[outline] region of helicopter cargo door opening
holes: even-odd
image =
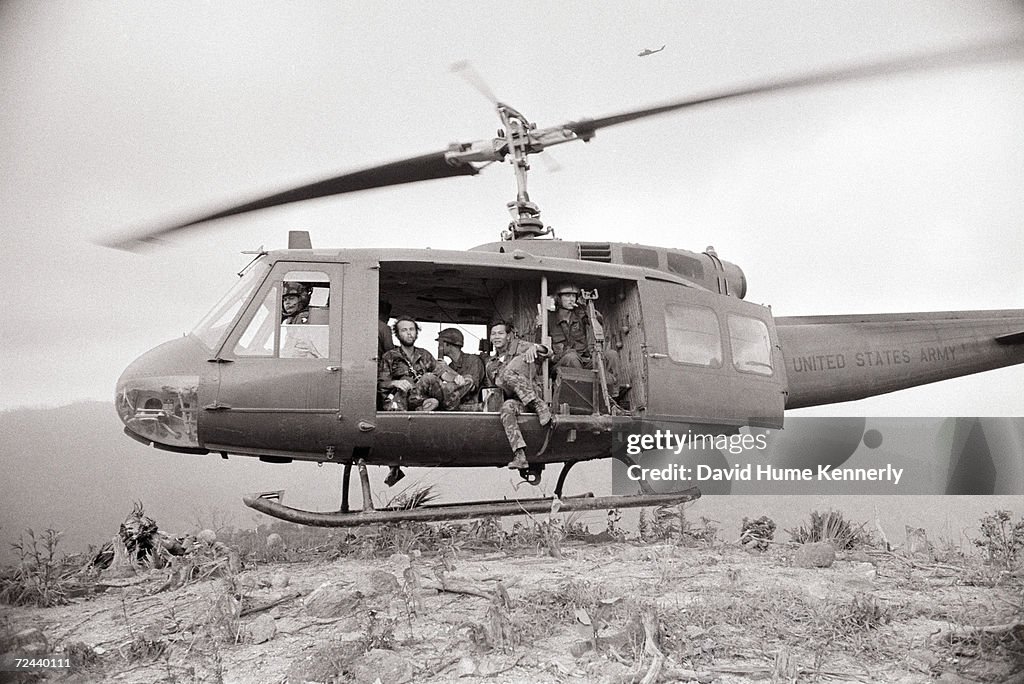
[[[358,288],[350,271],[351,266],[328,262],[279,263],[248,304],[247,308],[211,363],[218,364],[219,378],[215,401],[202,407],[201,438],[209,450],[260,456],[271,461],[294,458],[316,460],[348,459],[359,430],[355,428],[360,417],[358,394],[345,403],[346,415],[350,409],[352,420],[342,412],[342,394],[349,383],[360,385],[372,381],[372,350],[362,351],[354,347],[343,350],[345,328],[364,329],[373,310],[369,305],[346,311],[343,293],[350,298]],[[372,282],[366,288],[376,290],[375,273]],[[365,407],[372,418],[372,400]],[[356,363],[364,355],[365,364]]]
[[[381,261],[379,296],[389,329],[380,332],[381,344],[401,344],[395,333],[400,318],[412,351],[392,351],[382,364],[378,381],[376,425],[373,452],[367,462],[406,466],[504,466],[510,458],[510,445],[498,414],[503,402],[513,397],[510,392],[492,387],[489,380],[454,401],[445,401],[459,381],[441,365],[437,397],[431,396],[429,386],[418,378],[439,372],[427,370],[430,362],[440,362],[467,378],[491,357],[490,332],[498,321],[513,329],[512,336],[531,343],[542,341],[541,313],[553,321],[555,309],[542,307],[542,290],[570,280],[587,292],[604,323],[605,343],[618,353],[619,408],[626,412],[645,403],[646,393],[640,301],[636,281],[551,268],[509,259],[503,265],[494,265],[495,258],[484,253],[477,258],[459,254],[456,261]],[[539,461],[586,460],[608,454],[611,436],[598,430],[568,429],[554,437],[539,421],[532,407],[525,407],[517,420],[530,455],[542,454]],[[560,392],[565,411],[579,419],[608,413],[603,402],[593,401],[584,408],[564,386]],[[549,364],[545,383],[545,365],[539,362],[529,371],[541,390],[554,400],[558,397],[558,369]],[[402,378],[414,380],[415,390],[399,389],[390,382]],[[574,386],[583,386],[584,369],[574,369]],[[427,398],[439,400],[431,409],[423,408]],[[594,396],[594,389],[576,394]],[[597,371],[589,371],[596,383]]]
[[[673,422],[781,427],[785,400],[785,369],[770,312],[766,308],[734,298],[728,298],[665,280],[649,277],[642,283],[646,334],[649,385],[648,418]]]

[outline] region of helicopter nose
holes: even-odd
[[[201,375],[208,352],[190,338],[181,338],[163,344],[145,353],[128,366],[118,380],[115,399],[116,409],[128,435],[148,445],[168,450],[207,453],[199,447],[198,428],[199,388]]]

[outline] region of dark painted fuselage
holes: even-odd
[[[118,383],[117,408],[129,435],[160,448],[195,453],[217,452],[258,456],[271,461],[293,459],[402,465],[495,466],[508,462],[509,447],[496,412],[388,412],[377,410],[377,311],[380,298],[393,303],[394,311],[441,323],[486,325],[497,318],[512,318],[524,337],[537,338],[537,307],[547,289],[567,278],[598,292],[608,343],[620,356],[628,415],[612,416],[589,413],[556,416],[553,428],[542,428],[531,413],[519,417],[532,463],[561,462],[607,457],[622,434],[670,422],[678,432],[731,433],[746,425],[781,428],[784,409],[855,399],[1024,361],[1024,351],[1015,335],[1024,329],[1024,311],[792,318],[773,318],[768,308],[742,301],[747,285],[741,270],[710,252],[702,254],[647,246],[534,240],[488,244],[469,252],[425,250],[280,250],[261,257],[236,294],[237,306],[214,311],[195,333],[147,352],[125,371]],[[325,295],[316,356],[291,356],[285,352],[292,330],[279,326],[281,284],[298,273],[315,280]],[[251,342],[263,331],[267,337],[263,348]]]

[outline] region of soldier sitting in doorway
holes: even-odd
[[[440,331],[437,338],[438,346],[438,364],[441,369],[440,376],[444,397],[443,406],[444,410],[458,410],[461,404],[474,402],[476,392],[481,388],[485,373],[484,364],[478,355],[463,353],[464,336],[457,328],[447,328]],[[446,356],[449,360],[446,364],[443,360]]]
[[[552,362],[556,367],[567,367],[594,370],[596,355],[595,351],[597,342],[588,312],[588,308],[582,297],[581,289],[571,281],[558,284],[553,293],[556,309],[550,316],[548,329],[552,342]],[[620,390],[618,381],[619,359],[617,351],[605,345],[601,351],[604,362],[606,383],[610,397],[616,397]],[[603,316],[595,310],[595,316],[598,325],[603,325]]]
[[[506,399],[500,408],[500,419],[513,454],[513,460],[506,466],[511,469],[524,469],[530,467],[526,455],[526,444],[517,421],[517,416],[527,408],[535,410],[541,425],[547,425],[552,419],[551,411],[542,397],[542,391],[535,379],[537,363],[550,354],[545,346],[525,341],[517,337],[511,322],[501,321],[492,325],[490,339],[495,353],[486,360],[486,375],[489,382],[504,392]]]
[[[439,377],[437,375],[438,365],[431,352],[415,346],[420,329],[416,321],[408,316],[399,316],[394,325],[394,332],[399,341],[399,346],[385,353],[379,362],[378,371],[378,391],[383,398],[383,409],[388,410],[403,410],[432,411],[437,409],[444,397]]]

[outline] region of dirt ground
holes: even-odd
[[[598,543],[562,542],[559,559],[547,548],[506,550],[459,548],[364,560],[347,556],[268,562],[168,589],[168,569],[100,580],[101,593],[46,609],[3,606],[1,626],[8,635],[21,633],[21,650],[44,639],[47,652],[72,658],[73,667],[40,675],[53,681],[105,681],[145,684],[174,681],[233,682],[355,681],[360,682],[732,682],[771,681],[943,682],[1024,680],[1023,579],[973,560],[953,560],[880,551],[840,552],[829,567],[810,567],[796,545],[774,544],[765,552],[720,542],[696,547],[606,541]],[[36,675],[3,673],[8,681],[31,681]],[[820,564],[829,563],[830,546]]]

